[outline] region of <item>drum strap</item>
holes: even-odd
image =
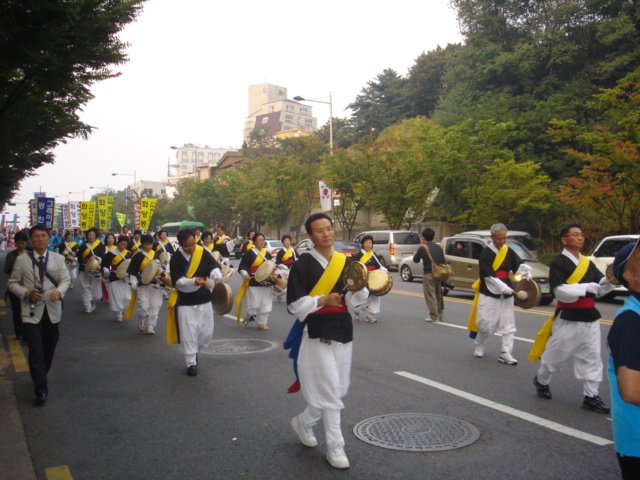
[[[471,287],[476,291],[473,301],[467,328],[470,338],[475,339],[478,331],[476,323],[477,310],[480,292],[481,279],[477,279]],[[508,252],[509,248],[505,243],[498,252],[492,264],[493,271],[497,271],[504,261]]]
[[[82,255],[83,258],[87,258],[91,255],[95,255],[93,250],[98,247],[99,244],[101,243],[99,239],[97,239],[90,245],[87,246],[89,247],[85,249]]]
[[[559,310],[560,302],[558,302],[558,305],[552,316],[543,324],[537,335],[529,355],[528,359],[535,362],[542,356],[546,348],[546,344],[552,333],[552,325],[556,315]],[[585,256],[582,256],[576,268],[566,281],[567,284],[575,284],[580,282],[584,277],[588,269],[590,262],[589,258]]]
[[[294,252],[292,247],[289,247],[285,254],[283,255],[281,260],[284,261],[288,260]]]

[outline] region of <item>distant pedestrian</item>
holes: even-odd
[[[413,262],[416,263],[423,262],[423,291],[425,299],[429,312],[429,316],[424,320],[428,322],[438,322],[443,321],[444,314],[442,288],[442,281],[435,278],[432,272],[434,267],[433,263],[438,264],[445,264],[445,259],[444,252],[440,246],[433,242],[435,235],[435,231],[430,228],[425,228],[422,232],[424,245],[420,246],[414,255]]]

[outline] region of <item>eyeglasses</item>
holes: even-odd
[[[194,243],[190,245],[184,245],[181,247],[185,250],[192,249],[196,247],[196,243]]]
[[[564,235],[563,239],[564,238],[572,237],[577,238],[579,237],[584,238],[585,236],[585,234],[581,232],[580,233],[577,232],[575,233]]]

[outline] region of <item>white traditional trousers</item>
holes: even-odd
[[[211,301],[206,303],[192,306],[178,306],[177,308],[181,347],[184,354],[187,367],[193,365],[197,365],[197,355],[199,348],[206,347],[212,340],[214,328],[214,314]]]
[[[247,289],[245,298],[247,307],[247,316],[254,316],[258,324],[267,324],[268,316],[272,309],[273,298],[272,297],[272,291],[270,287],[253,287],[251,286]]]
[[[155,327],[157,323],[158,314],[163,303],[163,288],[156,288],[150,285],[139,285],[136,302],[136,311],[138,318],[138,323],[147,326]]]
[[[477,345],[484,345],[489,337],[497,333],[502,335],[502,352],[511,353],[513,349],[514,335],[516,331],[514,312],[514,297],[496,298],[481,294],[479,296],[476,320],[476,325],[478,329],[478,333],[474,343]]]
[[[118,280],[117,281],[108,283],[107,286],[109,297],[109,304],[111,311],[115,312],[117,317],[122,317],[123,313],[127,310],[131,297],[131,288],[127,280]]]
[[[99,276],[95,276],[90,273],[85,273],[83,270],[79,275],[82,293],[82,301],[85,310],[91,310],[102,297],[102,293],[101,280]]]
[[[601,333],[599,321],[585,322],[568,321],[560,318],[555,318],[552,327],[552,335],[546,345],[545,351],[541,358],[541,363],[538,373],[538,381],[544,385],[549,385],[554,371],[562,370],[572,357],[574,361],[574,374],[577,379],[583,381],[583,395],[591,397],[598,395],[599,385],[602,380],[603,365],[601,357]]]

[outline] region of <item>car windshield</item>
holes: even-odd
[[[356,252],[360,250],[360,246],[357,244],[352,242],[342,241],[335,241],[333,246],[335,250],[344,251],[351,251]]]
[[[520,258],[528,262],[536,262],[538,261],[529,250],[519,243],[511,241],[507,241],[506,244],[515,251]]]
[[[273,240],[271,241],[269,241],[269,246],[270,244],[271,248],[282,248],[283,246],[282,242]]]
[[[612,239],[604,242],[599,246],[594,254],[597,257],[614,257],[618,250],[627,245],[628,243],[636,241],[636,238],[619,238],[615,239]]]
[[[395,243],[399,245],[420,245],[421,241],[420,237],[417,233],[413,232],[395,232],[394,237]]]

